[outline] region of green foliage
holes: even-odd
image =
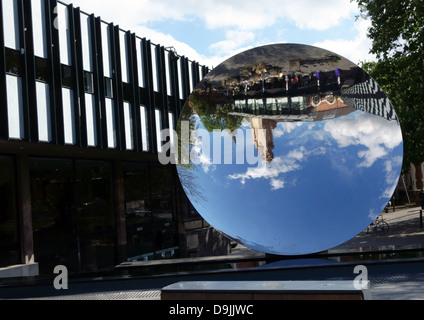
[[[379,61],[363,63],[362,67],[380,84],[394,104],[400,120],[404,137],[405,159],[405,166],[409,166],[410,163],[417,164],[424,160],[424,50],[424,1],[420,0],[351,0],[357,2],[361,10],[361,17],[371,20],[372,25],[368,32],[368,36],[372,39],[373,43],[371,53],[375,53]]]
[[[230,114],[232,111],[232,106],[228,102],[227,98],[218,93],[205,94],[197,92],[193,92],[189,98],[189,104],[201,119],[205,129],[211,132],[214,130],[228,130],[233,131],[237,129],[241,126],[244,117],[235,116]]]

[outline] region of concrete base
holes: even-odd
[[[21,265],[16,265],[4,268],[0,268],[0,279],[9,278],[21,278],[38,276],[39,274],[39,268],[38,263],[33,263],[29,264]]]
[[[353,281],[252,281],[231,281],[229,282],[223,281],[221,282],[184,282],[176,283],[161,290],[161,300],[228,300],[333,300],[367,300],[371,298],[367,289],[356,289]],[[367,288],[370,286],[368,282]]]

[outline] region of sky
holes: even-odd
[[[203,158],[192,169],[193,175],[190,186],[199,185],[203,193],[201,198],[187,194],[195,207],[209,223],[219,230],[253,249],[270,253],[292,255],[313,253],[330,249],[351,239],[368,227],[381,212],[390,199],[397,184],[402,165],[403,143],[399,124],[395,121],[389,121],[382,117],[361,111],[355,111],[349,115],[325,121],[289,123],[279,123],[274,131],[274,158],[268,165],[262,161],[257,165],[235,164],[235,147],[229,150],[233,155],[233,165],[217,165]],[[248,124],[237,131],[237,145],[245,138],[245,144],[254,144]],[[203,136],[198,153],[212,147],[211,141],[205,146]],[[199,121],[198,127],[203,128]]]
[[[326,0],[322,1],[310,0],[259,0],[219,0],[209,1],[179,0],[63,0],[64,3],[70,3],[87,13],[93,13],[107,22],[112,22],[125,30],[130,30],[139,36],[166,47],[174,47],[178,54],[212,68],[229,58],[243,51],[264,45],[276,43],[295,43],[311,45],[332,51],[356,63],[374,60],[374,56],[370,55],[371,42],[367,37],[367,30],[371,24],[368,20],[356,19],[359,12],[356,2],[349,0]]]

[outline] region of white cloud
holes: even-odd
[[[157,1],[149,0],[92,0],[88,1],[76,0],[64,0],[88,13],[93,13],[108,22],[113,22],[124,29],[136,32],[139,36],[147,38],[166,47],[171,46],[175,47],[178,53],[211,67],[219,64],[233,55],[256,46],[268,44],[270,42],[262,37],[256,36],[256,32],[272,26],[277,30],[293,26],[305,30],[327,30],[332,27],[338,26],[343,20],[352,18],[352,14],[357,11],[357,6],[349,0],[326,0],[325,5],[320,1],[310,0],[282,0],[277,2],[273,0],[264,0],[260,2],[253,0],[243,0],[229,1],[225,0],[203,1],[186,0],[182,1],[166,0]],[[171,35],[152,29],[152,22],[193,21],[200,21],[206,29],[222,31],[222,39],[210,44],[212,56],[201,55],[182,39],[175,39]],[[344,49],[347,45],[350,49],[357,46],[343,39],[339,49]],[[335,47],[329,42],[322,43],[324,47]],[[195,32],[194,29],[187,32]]]
[[[285,186],[285,181],[281,180],[274,179],[271,181],[272,191],[274,191],[279,190],[284,188]]]
[[[329,133],[338,144],[340,148],[346,148],[352,146],[363,146],[365,149],[358,152],[358,157],[363,160],[358,167],[370,168],[377,160],[386,156],[389,152],[402,143],[402,135],[399,126],[396,122],[389,122],[384,118],[365,113],[357,114],[353,117],[348,117],[335,121],[326,122],[324,130]]]
[[[295,1],[286,1],[278,12],[294,21],[297,27],[301,29],[320,30],[326,30],[332,27],[339,25],[343,19],[349,18],[352,14],[358,10],[357,5],[349,0],[326,0],[324,5],[323,1],[300,0]]]
[[[154,21],[162,21],[171,20],[186,21],[196,18],[202,20],[209,29],[236,28],[240,30],[256,30],[271,26],[278,22],[285,23],[293,23],[298,27],[304,29],[324,30],[337,25],[344,19],[348,18],[357,9],[356,5],[349,0],[326,0],[325,5],[321,2],[313,0],[281,0],[277,2],[273,0],[263,0],[259,2],[255,0],[240,0],[232,1],[224,0],[204,1],[186,0],[182,1],[166,0],[157,1],[149,0],[92,0],[88,1],[76,0],[67,0],[66,2],[79,6],[85,11],[93,12],[111,21],[117,21],[121,24],[127,24],[131,27],[138,24],[147,24]]]
[[[237,31],[231,30],[226,32],[226,40],[220,41],[211,45],[209,48],[214,52],[215,52],[219,55],[227,55],[234,52],[239,50],[243,46],[247,43],[253,43],[255,36],[253,32],[245,31]]]
[[[371,24],[369,20],[363,20],[356,24],[356,28],[357,35],[354,39],[350,40],[344,39],[331,39],[319,42],[314,43],[313,45],[339,54],[357,64],[362,61],[372,61],[376,60],[376,56],[369,53],[372,46],[372,42],[367,36],[367,31]]]

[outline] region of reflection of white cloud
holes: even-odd
[[[279,128],[278,128],[274,130],[273,133],[274,138],[278,138],[282,137],[285,133],[284,130],[283,130]]]
[[[375,221],[377,218],[381,213],[377,213],[375,209],[370,209],[370,211],[368,217],[373,221]]]
[[[274,179],[271,181],[272,191],[280,190],[278,189],[283,189],[285,185],[285,181],[281,180]]]
[[[286,134],[288,134],[298,127],[299,127],[305,124],[301,122],[282,122],[284,123],[279,123],[276,129],[273,130],[273,134],[274,138],[279,138]]]
[[[196,130],[197,135],[192,133],[192,137],[190,154],[190,158],[191,162],[195,164],[200,165],[205,173],[207,173],[212,170],[213,172],[216,168],[211,159],[210,152],[210,142],[208,133],[204,130]]]
[[[340,148],[346,148],[352,146],[359,146],[367,148],[358,152],[358,157],[364,161],[357,166],[359,167],[370,168],[376,161],[386,156],[392,150],[402,143],[402,135],[399,126],[396,122],[389,122],[383,118],[365,113],[355,114],[354,117],[347,117],[334,121],[330,121],[325,124],[324,130],[329,133],[338,144]]]
[[[358,157],[365,160],[358,166],[360,167],[369,168],[379,159],[385,157],[388,153],[387,149],[379,145],[378,145],[366,150],[358,152]]]
[[[401,168],[403,162],[403,158],[399,156],[386,161],[385,164],[384,170],[386,175],[386,181],[387,187],[384,191],[380,198],[386,199],[390,199],[394,193],[398,182],[399,180],[399,168]]]
[[[301,164],[308,159],[309,156],[325,154],[325,148],[319,148],[309,151],[303,146],[291,151],[285,157],[275,157],[271,164],[260,163],[258,167],[248,169],[246,173],[229,175],[229,179],[234,180],[240,180],[241,184],[246,184],[246,181],[251,180],[262,179],[271,180],[272,192],[286,187],[286,183],[280,176],[280,175],[289,173],[298,170],[302,168]]]
[[[280,124],[284,131],[284,132],[289,133],[290,133],[297,128],[304,125],[304,123],[302,122],[285,122]]]

